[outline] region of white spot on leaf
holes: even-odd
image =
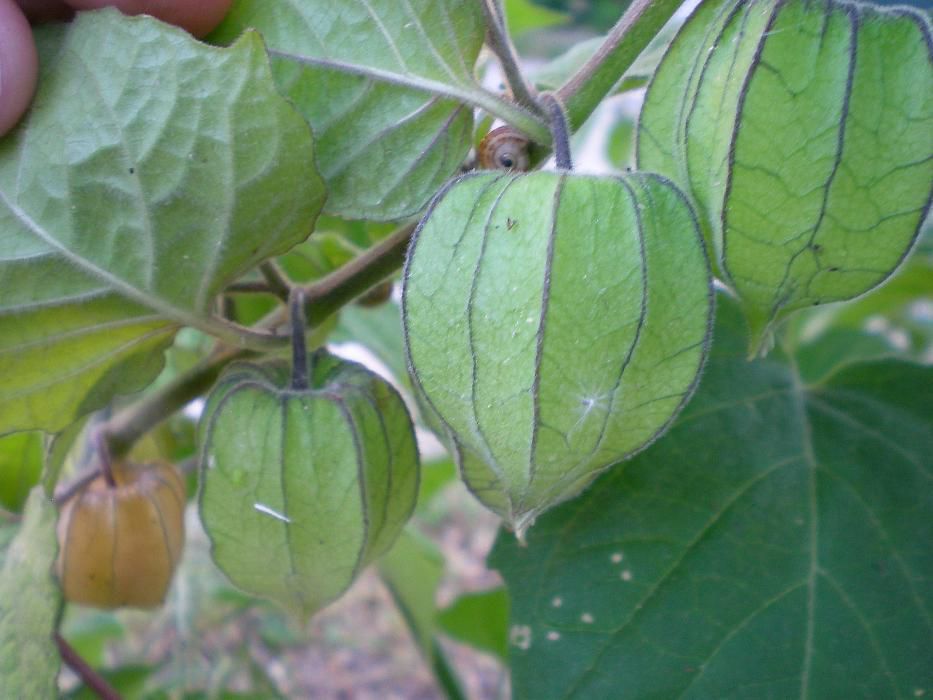
[[[530,627],[526,625],[514,625],[510,631],[510,642],[519,649],[526,650],[531,647],[532,636],[532,632]]]
[[[547,639],[550,641],[556,641],[560,639],[560,633],[556,631],[549,631],[547,634]]]
[[[627,582],[632,580],[633,576],[630,570],[626,569],[621,572],[620,577],[622,580]]]
[[[580,617],[581,622],[588,624],[593,624],[594,620],[593,616],[589,613],[583,613]]]

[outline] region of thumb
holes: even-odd
[[[13,0],[0,0],[0,136],[9,131],[19,120],[30,104],[36,85],[38,65],[36,52],[30,27],[24,15]]]

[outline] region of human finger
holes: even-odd
[[[197,2],[190,0],[66,0],[71,7],[78,10],[96,9],[102,7],[115,6],[127,15],[148,14],[185,29],[195,36],[201,37],[207,34],[218,25],[229,9],[233,0],[201,0]]]
[[[4,134],[16,124],[28,107],[34,93],[37,79],[38,64],[36,51],[28,21],[16,3],[11,0],[0,0],[0,135]]]

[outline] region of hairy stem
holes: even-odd
[[[121,700],[121,695],[79,655],[57,631],[54,638],[61,657],[65,664],[75,672],[87,688],[94,692],[102,700]]]
[[[499,0],[480,0],[480,4],[483,10],[487,32],[487,43],[499,60],[513,97],[518,103],[537,113],[541,112],[540,106],[535,98],[533,88],[530,86],[520,68],[518,57],[513,44],[510,39],[505,24],[504,15],[499,4]]]
[[[587,62],[557,90],[557,95],[566,107],[571,128],[576,131],[618,82],[622,76],[648,44],[681,5],[681,0],[634,0],[607,36],[604,42]]]
[[[556,163],[558,169],[569,171],[573,169],[570,145],[570,134],[566,112],[559,99],[551,93],[542,94],[542,102],[547,112],[553,137]]]
[[[290,295],[288,303],[291,327],[292,351],[291,386],[292,390],[301,391],[308,389],[308,357],[306,343],[307,324],[304,310],[306,292],[300,288],[295,288]]]
[[[401,227],[385,238],[343,266],[305,288],[306,296],[305,312],[309,322],[313,326],[319,324],[343,306],[386,279],[401,267],[416,223],[411,223]]]

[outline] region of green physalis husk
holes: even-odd
[[[709,343],[712,306],[709,270],[697,224],[682,194],[658,176],[592,177],[570,173],[486,174],[465,175],[439,194],[416,232],[405,268],[403,306],[407,355],[415,385],[458,462],[465,483],[481,502],[503,517],[520,536],[541,512],[575,495],[606,468],[641,449],[661,434],[695,388]]]
[[[750,324],[752,353],[766,347],[771,326],[795,309],[856,297],[883,282],[907,255],[928,211],[933,180],[933,63],[929,25],[920,14],[904,8],[882,9],[868,4],[801,0],[706,0],[696,10],[671,45],[649,87],[639,124],[637,154],[639,167],[667,175],[687,192],[697,209],[717,271],[738,294]]]
[[[368,563],[391,548],[414,509],[418,492],[419,460],[412,424],[402,399],[390,384],[363,367],[319,351],[314,356],[308,389],[293,389],[288,366],[280,364],[236,364],[227,369],[210,396],[201,421],[201,468],[200,515],[211,542],[213,559],[235,585],[248,592],[271,599],[300,614],[309,615],[340,596]]]

